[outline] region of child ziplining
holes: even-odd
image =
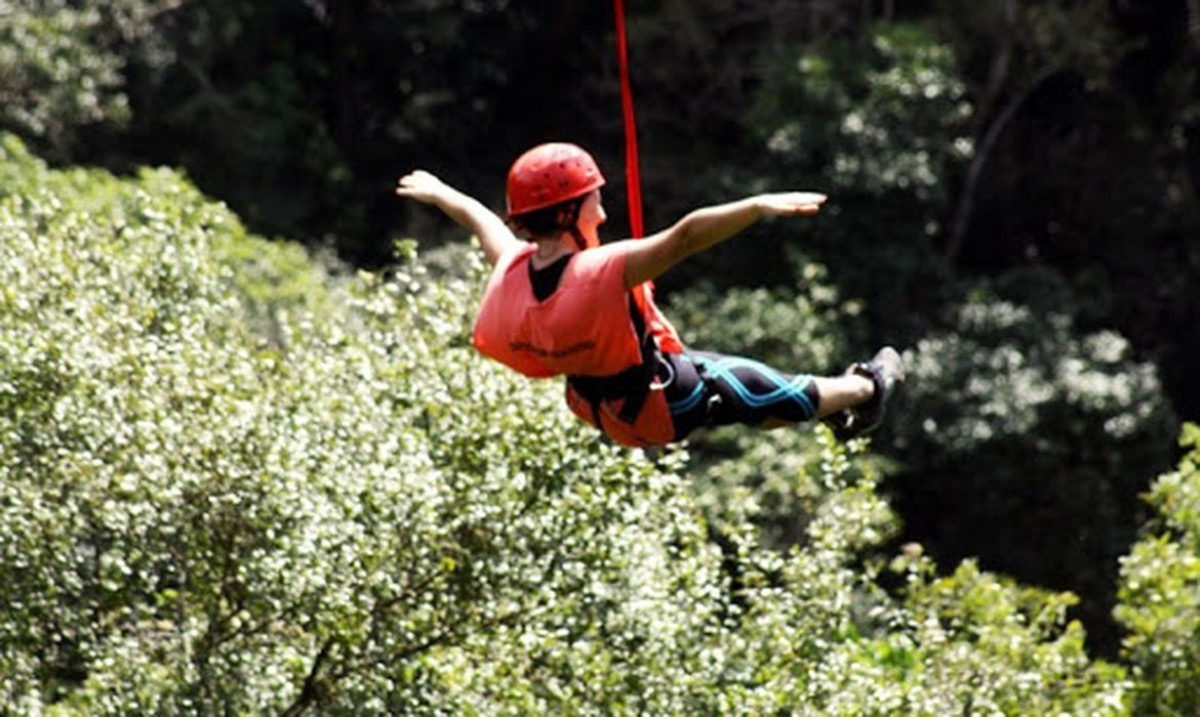
[[[478,201],[420,169],[399,178],[395,194],[432,205],[478,237],[493,268],[474,327],[473,345],[483,354],[533,379],[566,375],[566,398],[571,411],[613,440],[626,446],[649,447],[680,441],[701,427],[742,424],[768,429],[816,419],[829,423],[838,439],[849,440],[879,426],[891,393],[904,378],[903,360],[892,347],[883,347],[870,361],[853,364],[842,376],[826,377],[784,373],[751,359],[686,348],[643,286],[688,257],[725,240],[767,216],[814,216],[827,198],[815,191],[761,194],[692,211],[670,227],[647,237],[600,244],[598,228],[606,219],[599,190],[606,182],[590,153],[570,143],[549,143],[532,148],[516,160],[507,176],[507,222]]]

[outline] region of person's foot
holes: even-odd
[[[901,356],[893,347],[885,346],[868,362],[855,363],[847,369],[846,374],[857,374],[870,379],[874,385],[874,391],[870,399],[856,407],[833,414],[825,419],[826,424],[830,426],[836,438],[843,442],[865,434],[875,429],[882,423],[886,410],[886,405],[900,383],[905,379],[905,368]]]

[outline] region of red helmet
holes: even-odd
[[[507,208],[510,216],[519,215],[583,196],[605,184],[605,180],[592,156],[580,147],[569,143],[547,143],[532,148],[519,157],[510,169],[507,180]]]

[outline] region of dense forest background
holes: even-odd
[[[705,277],[720,285],[787,285],[791,273],[779,256],[799,247],[824,262],[851,295],[868,300],[876,334],[905,339],[922,332],[962,281],[1032,269],[1056,276],[1087,326],[1113,327],[1161,369],[1172,404],[1184,418],[1200,414],[1200,382],[1190,370],[1197,305],[1188,281],[1195,268],[1198,14],[1190,2],[976,3],[967,8],[953,2],[634,2],[628,16],[650,227],[662,226],[694,205],[765,187],[827,188],[837,201],[817,237],[771,236],[681,273],[666,289]],[[504,173],[515,155],[535,142],[565,137],[593,149],[609,172],[613,234],[623,232],[622,134],[616,81],[612,7],[590,2],[239,2],[235,0],[119,1],[94,9],[48,0],[31,3],[44,18],[7,10],[3,122],[55,162],[93,164],[124,171],[147,164],[183,167],[204,190],[228,202],[258,232],[306,240],[363,267],[388,262],[394,236],[447,237],[446,225],[388,195],[396,174],[424,165],[500,208]]]
[[[804,186],[831,190],[837,202],[817,238],[774,236],[685,271],[665,288],[707,277],[722,285],[785,285],[791,277],[781,255],[799,246],[824,262],[851,295],[869,300],[877,334],[904,339],[924,329],[958,282],[1036,268],[1060,278],[1086,325],[1112,327],[1161,368],[1172,404],[1184,418],[1200,413],[1200,382],[1190,369],[1197,304],[1187,278],[1195,271],[1198,18],[1189,2],[980,3],[726,2],[634,3],[628,13],[650,227],[662,226],[694,205],[763,187]],[[231,204],[256,230],[333,248],[354,265],[374,266],[390,260],[392,237],[418,234],[430,242],[448,231],[420,210],[395,202],[387,191],[399,171],[425,165],[500,208],[502,177],[517,152],[546,138],[570,138],[594,150],[609,172],[614,234],[624,231],[621,134],[611,8],[600,2],[261,2],[165,0],[124,2],[73,13],[70,2],[39,2],[49,19],[29,22],[8,11],[4,121],[56,162],[96,164],[122,171],[148,163],[182,167],[207,191]],[[49,55],[21,66],[25,54],[45,49]]]
[[[1193,0],[1049,2],[662,0],[627,4],[648,229],[664,226],[692,207],[766,189],[815,189],[831,194],[825,212],[810,223],[766,222],[662,280],[661,300],[690,342],[816,372],[835,372],[886,340],[906,350],[912,380],[864,461],[900,518],[884,537],[846,550],[863,570],[917,544],[963,586],[963,559],[1032,586],[1079,595],[1068,611],[1084,623],[1091,656],[1130,655],[1131,612],[1119,619],[1123,562],[1155,511],[1143,498],[1155,478],[1180,462],[1180,424],[1200,417],[1200,66],[1200,8]],[[422,166],[500,210],[507,166],[526,147],[547,140],[572,140],[594,151],[608,177],[609,236],[628,232],[612,6],[608,3],[416,0],[115,0],[102,6],[65,0],[0,1],[0,125],[51,168],[102,167],[98,188],[128,177],[191,206],[196,197],[139,176],[145,166],[175,167],[206,196],[224,202],[252,234],[302,243],[334,273],[404,274],[412,237],[436,281],[470,281],[462,231],[426,208],[396,201],[390,190],[400,173]],[[685,473],[708,527],[694,542],[714,547],[735,586],[749,572],[740,525],[751,523],[772,551],[811,545],[815,498],[789,485],[822,457],[819,435],[726,432],[693,441]],[[32,226],[50,226],[30,193],[50,172],[10,145],[1,196],[14,197]],[[530,469],[547,482],[599,459],[569,443],[561,466]],[[251,323],[285,346],[296,328],[252,311]],[[928,564],[881,576],[878,584],[897,592]],[[72,653],[51,665],[56,680],[69,685],[80,657]],[[295,704],[319,704],[318,661]],[[489,462],[454,445],[448,463]],[[421,351],[458,346],[440,335]],[[912,599],[940,600],[932,582]],[[404,313],[415,332],[433,330]],[[604,469],[640,475],[638,465]],[[281,250],[281,265],[304,263]],[[636,483],[643,499],[659,489]]]

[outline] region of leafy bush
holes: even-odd
[[[747,356],[794,373],[826,373],[845,357],[853,318],[862,311],[861,302],[843,300],[829,282],[826,267],[798,256],[792,262],[796,267],[794,285],[787,290],[742,287],[720,288],[710,283],[697,285],[671,296],[669,313],[688,345],[700,349]]]
[[[1151,527],[1122,560],[1119,599],[1115,616],[1129,631],[1123,646],[1139,686],[1134,698],[1136,714],[1175,715],[1194,714],[1200,711],[1200,426],[1186,424],[1180,441],[1186,452],[1176,470],[1158,477],[1147,496],[1157,515]]]
[[[463,284],[423,285],[419,266],[401,266],[389,281],[363,275],[326,303],[286,286],[306,286],[314,271],[273,268],[274,295],[264,296],[258,241],[246,239],[225,209],[208,203],[171,172],[146,172],[135,182],[117,182],[102,173],[48,173],[9,141],[6,161],[45,181],[8,184],[1,211],[4,295],[0,332],[3,573],[7,608],[2,629],[6,704],[58,702],[83,712],[218,710],[272,712],[319,703],[363,706],[372,711],[413,710],[424,704],[550,703],[581,698],[574,692],[616,679],[632,654],[608,641],[631,639],[673,599],[651,576],[704,564],[708,550],[692,541],[669,474],[659,474],[636,455],[604,448],[570,422],[554,391],[525,387],[480,362],[462,341],[470,291]],[[279,331],[272,341],[256,333],[243,298],[275,308]],[[492,640],[524,655],[501,663],[502,675],[491,677]],[[97,188],[76,198],[71,183]],[[613,648],[605,661],[587,658]],[[614,592],[626,599],[610,611]],[[589,679],[566,679],[577,668]]]
[[[464,278],[433,277],[403,243],[398,264],[386,277],[366,274],[336,279],[285,247],[272,250],[170,170],[145,171],[130,181],[91,171],[53,172],[5,138],[0,165],[0,580],[0,704],[6,712],[72,714],[183,713],[734,713],[805,712],[817,714],[996,712],[1017,704],[1085,714],[1118,713],[1125,689],[1119,671],[1088,663],[1075,626],[1062,626],[1058,597],[1038,598],[976,571],[935,583],[926,569],[910,570],[909,603],[896,602],[874,584],[882,566],[859,558],[895,526],[872,471],[828,440],[810,455],[804,540],[783,552],[764,549],[758,531],[743,519],[729,519],[722,546],[712,544],[683,478],[680,453],[658,459],[606,446],[568,415],[554,382],[529,383],[479,359],[465,341],[480,264]]]
[[[895,24],[876,27],[867,39],[832,42],[820,52],[807,52],[798,58],[787,51],[774,60],[770,79],[752,110],[753,126],[764,129],[764,142],[770,151],[798,167],[811,166],[815,160],[827,165],[832,189],[865,192],[879,197],[897,191],[934,206],[944,197],[946,170],[969,159],[972,148],[966,131],[971,112],[962,82],[957,78],[952,50],[919,25]]]
[[[854,331],[847,328],[862,309],[858,302],[841,300],[834,288],[829,285],[825,267],[796,257],[798,282],[790,291],[742,288],[719,289],[706,283],[672,295],[668,312],[689,347],[749,357],[790,373],[824,375],[841,372],[849,360],[845,358]],[[802,426],[769,432],[741,427],[728,427],[696,434],[690,442],[692,486],[696,500],[713,528],[722,529],[749,520],[760,528],[764,545],[782,549],[802,539],[818,498],[829,489],[820,483],[826,466],[834,457],[828,447],[830,435]],[[851,470],[868,462],[860,450]]]
[[[1115,596],[1116,560],[1132,542],[1142,514],[1136,496],[1169,461],[1168,448],[1176,423],[1152,365],[1138,362],[1125,338],[1110,331],[1084,332],[1060,305],[1045,277],[1011,277],[1009,281],[978,289],[955,312],[945,329],[931,332],[908,351],[909,380],[896,409],[904,418],[886,426],[907,466],[920,468],[897,477],[898,507],[910,518],[906,537],[925,543],[940,560],[953,563],[977,555],[984,565],[1035,584],[1073,590],[1084,598],[1079,610],[1102,649],[1111,650],[1116,643],[1109,615]]]
[[[7,83],[2,95],[4,109],[0,117],[10,128],[18,128],[37,136],[62,135],[71,124],[82,124],[128,113],[124,96],[119,92],[121,59],[112,53],[101,51],[80,40],[96,30],[102,21],[101,13],[94,9],[75,10],[60,2],[34,2],[32,7],[16,11],[6,8],[0,30],[0,44],[4,49],[0,62],[4,76],[16,80]]]
[[[36,140],[63,159],[77,143],[81,128],[102,123],[120,125],[131,118],[130,102],[127,96],[125,72],[131,62],[140,61],[144,69],[165,53],[153,21],[165,11],[161,4],[137,0],[113,0],[100,6],[84,6],[64,0],[25,0],[19,3],[6,3],[0,10],[0,75],[6,79],[0,90],[0,126]]]
[[[1122,668],[1099,661],[1089,665],[1084,648],[1085,633],[1079,622],[1067,620],[1067,610],[1078,599],[1070,593],[1057,594],[1016,584],[1012,580],[981,572],[974,561],[963,562],[951,575],[935,579],[933,566],[914,545],[892,565],[906,575],[907,611],[900,619],[903,627],[873,644],[879,659],[892,670],[904,699],[892,712],[930,714],[1077,714],[1081,715],[1128,714],[1127,683]],[[919,645],[921,660],[914,659],[913,644]]]
[[[865,299],[872,326],[896,330],[906,326],[914,307],[936,305],[944,267],[935,248],[955,174],[966,166],[974,150],[970,136],[971,107],[955,66],[954,54],[929,29],[918,24],[897,23],[875,27],[862,37],[772,49],[762,58],[764,81],[745,117],[746,130],[756,135],[765,152],[754,168],[778,182],[818,187],[831,195],[812,237],[805,240],[805,249],[827,265],[834,280],[846,295]]]

